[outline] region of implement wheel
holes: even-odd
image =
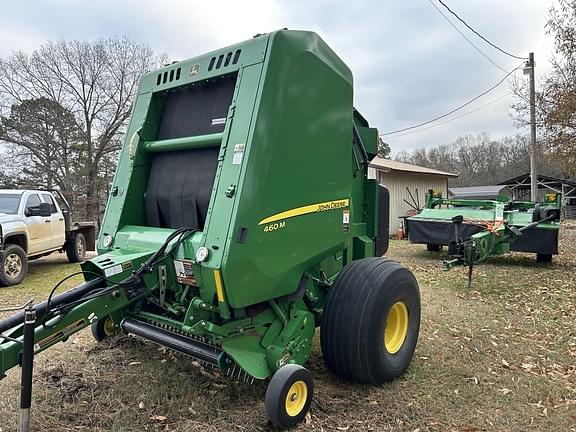
[[[440,252],[442,248],[442,245],[436,244],[427,244],[427,251],[430,252]]]
[[[418,338],[420,321],[420,296],[416,279],[410,271],[396,262],[380,258],[366,258],[350,263],[341,271],[328,293],[321,326],[321,347],[326,363],[336,375],[355,382],[376,385],[398,378],[408,367],[412,358]]]
[[[110,316],[105,317],[96,321],[91,324],[91,331],[92,335],[96,341],[100,342],[117,334],[118,328]]]
[[[313,394],[313,380],[311,375],[308,370],[299,365],[293,364],[289,364],[278,369],[271,379],[267,389],[265,400],[266,409],[269,420],[276,426],[282,429],[290,428],[303,420],[310,407]]]

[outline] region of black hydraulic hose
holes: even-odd
[[[48,300],[35,306],[37,319],[43,320],[49,312],[63,305],[67,305],[81,300],[86,295],[101,288],[106,288],[107,279],[101,276],[97,277],[59,295],[53,296],[55,289],[64,281],[74,275],[70,275],[59,282],[51,292]],[[161,247],[153,254],[148,259],[135,273],[123,281],[115,283],[115,285],[129,285],[132,281],[136,282],[141,276],[152,271],[155,266],[163,259],[172,253],[177,246],[190,235],[198,230],[197,229],[185,228],[179,228],[169,235]],[[23,311],[12,316],[0,321],[0,333],[2,333],[24,323],[25,315]],[[166,253],[166,249],[171,241],[178,237],[176,244]],[[75,274],[82,274],[86,273],[96,275],[98,273],[87,271],[82,271]],[[107,289],[99,294],[103,294],[107,293]]]
[[[78,299],[94,290],[105,286],[104,280],[101,278],[95,278],[65,292],[55,296],[51,300],[51,307],[58,306]],[[24,323],[25,319],[25,312],[23,311],[12,316],[0,321],[0,333],[2,333]],[[47,301],[35,305],[35,309],[37,317],[43,317],[47,311]]]

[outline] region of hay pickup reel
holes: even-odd
[[[0,322],[0,376],[19,363],[23,365],[23,418],[28,411],[32,357],[89,325],[98,341],[124,331],[189,355],[235,379],[270,379],[265,399],[268,418],[279,427],[291,427],[304,417],[312,401],[313,385],[310,373],[303,366],[310,354],[316,327],[320,326],[322,352],[329,367],[339,376],[359,383],[378,384],[401,376],[411,361],[419,332],[420,304],[418,284],[411,272],[394,262],[380,257],[388,248],[388,191],[367,176],[368,162],[377,152],[378,134],[352,106],[352,72],[315,33],[283,30],[171,65],[142,77],[98,240],[99,256],[81,265],[86,283],[60,294],[51,293],[48,300]]]
[[[558,236],[561,212],[561,194],[546,194],[544,203],[536,203],[516,201],[502,195],[493,200],[442,198],[441,194],[430,190],[426,197],[426,206],[420,213],[407,219],[408,233],[409,239],[414,243],[425,243],[429,251],[438,251],[442,245],[447,245],[449,259],[443,262],[447,270],[459,265],[469,266],[468,284],[470,288],[474,265],[483,262],[490,256],[515,251],[536,253],[537,262],[551,262],[552,256],[558,253]]]

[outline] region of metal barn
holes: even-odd
[[[545,193],[561,193],[563,197],[563,210],[567,218],[576,218],[576,181],[549,176],[541,175],[537,175],[537,185],[538,189],[537,196],[537,201],[543,201]],[[531,186],[530,181],[530,174],[528,173],[500,182],[500,185],[507,185],[513,192],[513,197],[515,200],[530,201]]]
[[[377,157],[370,162],[370,178],[378,179],[380,183],[386,186],[390,192],[390,234],[394,234],[402,224],[402,218],[408,215],[409,211],[414,210],[412,205],[415,200],[421,209],[424,205],[426,192],[431,189],[442,192],[443,196],[448,196],[448,178],[457,178],[458,174],[441,171]]]

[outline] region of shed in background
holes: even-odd
[[[390,193],[390,234],[394,233],[402,224],[402,218],[408,215],[409,211],[413,210],[414,200],[420,208],[424,207],[427,190],[441,191],[443,196],[448,196],[448,179],[458,177],[458,174],[446,172],[424,167],[376,157],[369,163],[369,178],[377,179],[382,184],[388,188]]]
[[[576,180],[566,179],[543,175],[537,175],[537,201],[543,201],[545,193],[561,193],[563,198],[563,208],[565,216],[568,218],[576,219]],[[526,201],[530,201],[531,189],[530,172],[507,180],[500,183],[502,185],[507,185],[513,192],[513,196],[515,200]]]

